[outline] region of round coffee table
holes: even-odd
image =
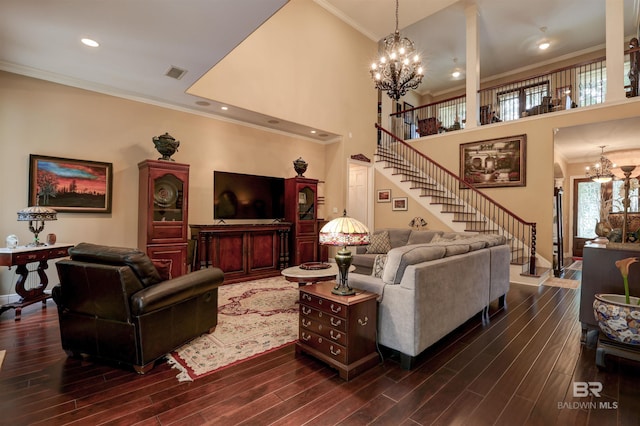
[[[281,271],[281,273],[289,282],[296,282],[300,285],[305,285],[308,283],[313,283],[323,281],[335,280],[339,272],[337,265],[334,263],[329,263],[330,267],[323,269],[304,269],[299,266],[295,266],[287,268]],[[352,264],[349,269],[350,272],[356,269]]]

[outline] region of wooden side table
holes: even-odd
[[[0,266],[16,267],[16,273],[18,277],[15,288],[16,292],[22,298],[17,302],[9,303],[0,307],[0,314],[9,309],[15,309],[15,320],[20,321],[22,307],[41,301],[46,308],[46,300],[52,295],[48,292],[44,292],[49,282],[45,271],[48,267],[48,260],[58,258],[67,257],[69,248],[74,246],[71,244],[55,244],[35,247],[18,247],[14,249],[4,248],[0,248]],[[27,278],[30,272],[37,272],[40,282],[34,287],[27,288],[26,285]],[[31,271],[27,268],[27,264],[38,262],[37,270]]]
[[[296,344],[296,355],[304,352],[321,360],[338,370],[342,379],[348,380],[380,362],[379,355],[376,350],[377,308],[376,294],[359,290],[352,296],[341,296],[332,294],[331,289],[336,285],[336,281],[327,281],[305,286],[300,288],[300,305],[299,340]]]

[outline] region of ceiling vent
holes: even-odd
[[[185,75],[187,71],[177,67],[173,66],[171,66],[169,70],[165,73],[166,76],[179,80]]]

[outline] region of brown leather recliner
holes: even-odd
[[[218,290],[224,279],[223,271],[218,268],[207,268],[171,279],[163,280],[153,263],[147,255],[136,249],[112,247],[87,243],[81,243],[69,250],[71,259],[56,262],[60,283],[53,288],[52,295],[58,309],[62,347],[71,356],[84,354],[111,361],[131,365],[141,375],[153,368],[154,362],[195,337],[213,330],[217,324]]]

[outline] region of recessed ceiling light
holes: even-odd
[[[315,130],[311,130],[310,132],[311,134],[315,134],[317,132]]]
[[[461,74],[459,70],[458,72],[457,70],[453,72],[452,75],[455,79],[456,78],[460,77]]]
[[[540,43],[539,46],[538,46],[540,50],[545,50],[549,48],[550,47],[550,43],[548,42],[544,42]]]
[[[225,111],[227,111],[229,108],[226,106],[221,106],[221,109]]]
[[[92,39],[88,38],[82,38],[81,41],[84,45],[91,47],[99,47],[99,43],[96,41]]]

